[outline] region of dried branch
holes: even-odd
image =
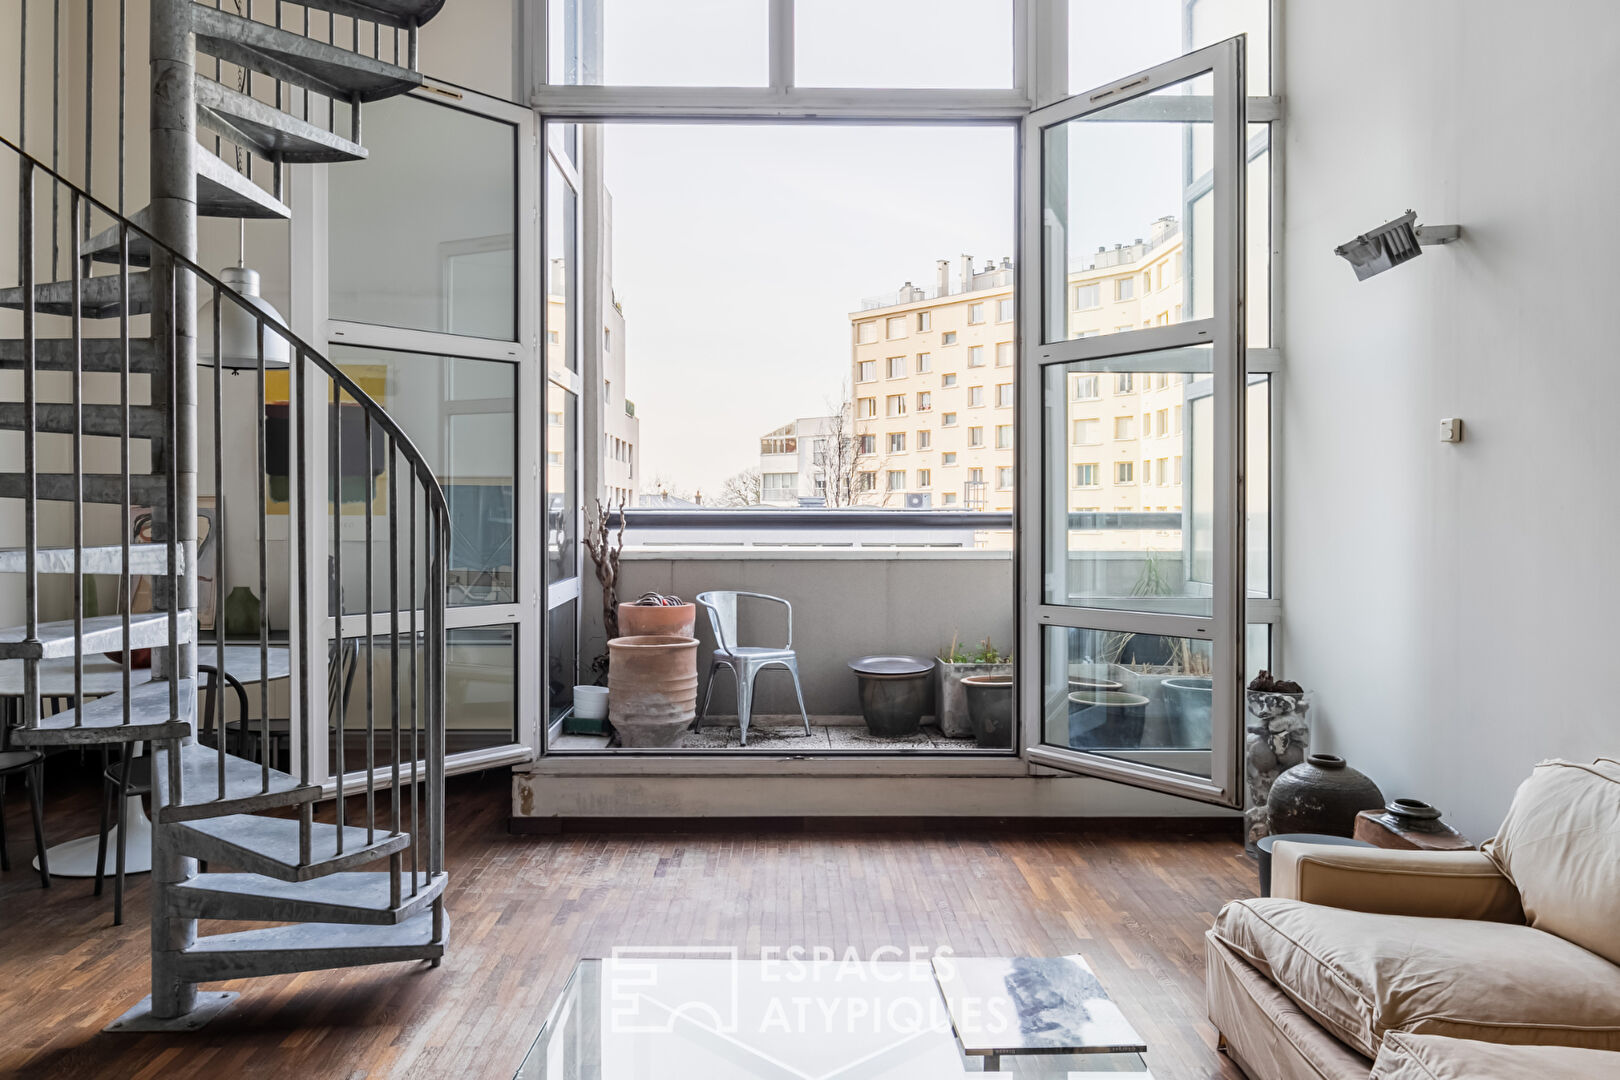
[[[625,523],[624,503],[620,502],[617,535],[611,536],[609,514],[611,506],[605,507],[600,499],[595,499],[593,511],[587,511],[586,534],[582,541],[594,565],[596,577],[601,588],[604,631],[607,641],[619,637],[617,616],[618,598],[618,577],[624,541]]]

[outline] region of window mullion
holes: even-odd
[[[795,81],[794,0],[769,0],[769,78],[771,90],[776,93],[784,94],[790,91]]]

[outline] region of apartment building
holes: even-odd
[[[608,505],[633,504],[639,476],[640,435],[635,403],[626,396],[626,320],[616,295],[605,309],[602,332],[602,440],[597,449],[600,481],[594,496]],[[547,441],[548,490],[561,491],[574,465],[567,460],[568,448],[574,445],[574,426],[582,422],[571,407],[570,396],[554,384],[548,387],[547,421],[551,436]],[[551,283],[548,293],[547,366],[566,369],[569,354],[567,336],[574,324],[567,318],[567,285],[562,260],[555,260],[551,267]]]
[[[1016,371],[1013,266],[1009,258],[975,267],[964,255],[953,281],[949,260],[939,261],[932,290],[907,283],[893,295],[873,298],[851,315],[855,429],[867,458],[862,481],[874,501],[931,508],[1011,511],[1015,492],[1014,388]],[[1182,510],[1186,412],[1197,376],[1188,373],[1122,371],[1066,375],[1065,402],[1068,505],[1071,512],[1169,512]],[[1175,217],[1156,220],[1145,238],[1099,250],[1087,265],[1070,270],[1066,292],[1068,336],[1086,337],[1183,321],[1185,303],[1182,232]],[[1119,531],[1109,543],[1140,544],[1139,533]]]
[[[762,436],[760,442],[761,504],[789,508],[825,505],[828,493],[828,447],[838,428],[838,418],[833,416],[800,417]]]

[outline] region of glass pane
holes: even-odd
[[[1246,148],[1246,203],[1245,218],[1246,240],[1246,345],[1252,348],[1265,348],[1271,345],[1270,232],[1271,219],[1270,148],[1270,124],[1249,124]]]
[[[551,0],[550,81],[555,84],[631,86],[765,86],[769,83],[768,0],[640,0]]]
[[[1246,631],[1245,662],[1245,687],[1263,670],[1271,670],[1272,665],[1270,660],[1272,628],[1270,624],[1248,624]]]
[[[516,596],[515,529],[516,421],[516,366],[503,362],[388,351],[333,344],[331,358],[394,417],[430,463],[444,490],[451,517],[451,549],[446,571],[450,603],[456,605],[512,603]],[[344,570],[346,609],[364,610],[364,523],[349,520],[362,515],[361,499],[351,499],[349,477],[364,476],[363,418],[348,415],[356,406],[344,406],[342,420],[344,427]],[[373,519],[373,589],[375,597],[386,597],[388,528],[386,520],[388,491],[381,454],[374,452],[375,474],[370,500]],[[373,428],[373,442],[380,447],[380,429]],[[408,517],[400,517],[401,534],[408,526]],[[384,610],[386,605],[378,598],[372,609]]]
[[[1271,387],[1269,376],[1250,374],[1248,378],[1245,421],[1247,446],[1246,459],[1246,494],[1247,502],[1246,535],[1247,555],[1245,584],[1248,597],[1263,598],[1271,596],[1271,439],[1270,435]]]
[[[1111,334],[1210,317],[1213,313],[1213,76],[1207,73],[1107,109],[1044,129],[1044,240],[1047,275],[1043,340],[1049,342]]]
[[[1069,0],[1069,89],[1072,94],[1091,89],[1241,33],[1247,33],[1246,68],[1249,95],[1269,94],[1269,0],[1130,0],[1129,4],[1112,0]]]
[[[576,577],[579,572],[579,513],[576,437],[578,403],[577,396],[554,384],[548,384],[547,416],[545,437],[546,467],[547,533],[546,546],[548,584]]]
[[[365,141],[370,156],[329,172],[330,316],[335,319],[506,340],[516,339],[516,256],[513,244],[516,203],[516,131],[513,125],[404,95],[365,106]]]
[[[1211,615],[1213,574],[1213,346],[1204,345],[1045,368],[1044,372],[1046,472],[1045,603],[1188,615]]]
[[[1009,0],[798,0],[795,6],[795,84],[808,87],[941,88],[1009,88],[1013,86],[1013,3]]]
[[[509,744],[517,740],[516,659],[516,630],[510,626],[448,629],[445,636],[446,750],[453,753]],[[391,638],[379,634],[371,639],[369,649],[365,637],[345,638],[341,652],[332,658],[343,703],[343,769],[352,772],[364,767],[368,743],[379,766],[395,761],[409,762],[412,756],[410,722],[412,658],[409,636],[400,635],[397,662],[401,735],[396,745],[392,732],[392,684],[395,656]],[[415,666],[419,707],[423,700],[426,659],[418,651]],[[339,768],[337,738],[329,741],[328,765],[335,773]],[[416,759],[426,758],[426,731],[417,732]],[[371,680],[371,733],[368,737],[367,703],[368,672]],[[387,795],[378,797],[378,814],[386,818]]]
[[[578,237],[577,196],[555,163],[548,163],[547,228],[547,301],[545,317],[547,371],[579,371],[578,298]]]
[[[577,668],[578,600],[569,600],[549,612],[548,687],[549,716],[553,721],[571,707],[573,702],[573,688],[579,680]]]
[[[1043,628],[1043,744],[1156,766],[1207,778],[1211,773],[1213,693],[1211,642],[1194,639],[1049,626]]]

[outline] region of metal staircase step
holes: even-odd
[[[37,728],[15,728],[11,734],[15,742],[28,746],[83,745],[183,738],[191,733],[196,713],[196,680],[178,680],[179,716],[172,713],[169,681],[152,679],[146,671],[132,672],[130,700],[130,724],[123,724],[123,697],[119,692],[99,698],[77,709],[69,709],[41,719]]]
[[[299,820],[237,814],[174,824],[172,828],[177,846],[187,855],[285,881],[305,881],[356,868],[407,847],[410,837],[404,833],[391,835],[380,829],[370,844],[364,827],[346,826],[342,828],[343,852],[337,852],[338,825],[323,823],[312,824],[310,861],[301,862],[299,846]]]
[[[118,474],[99,474],[85,473],[82,478],[83,500],[88,503],[126,504],[122,476]],[[129,505],[160,507],[167,506],[167,477],[144,473],[131,475]],[[75,501],[75,477],[71,473],[40,473],[35,476],[35,492],[38,499],[56,501]],[[0,498],[24,499],[25,495],[26,473],[0,473]]]
[[[80,429],[85,435],[123,437],[124,432],[121,406],[114,405],[87,404],[80,407]],[[168,434],[168,410],[160,405],[130,405],[128,437],[143,439],[162,438]],[[73,434],[75,430],[73,405],[65,403],[35,403],[35,430],[42,433]],[[27,429],[24,404],[14,402],[0,402],[0,430],[22,431]]]
[[[210,6],[194,5],[191,10],[198,51],[323,95],[347,101],[371,101],[395,96],[422,85],[421,73]]]
[[[443,916],[443,929],[438,941],[433,940],[434,913],[429,910],[396,925],[364,926],[324,923],[302,923],[200,937],[177,956],[177,976],[185,981],[206,982],[384,963],[442,959],[449,930],[448,916]]]
[[[121,313],[121,275],[82,278],[80,309],[85,318],[113,318]],[[35,285],[34,307],[37,313],[64,316],[72,314],[72,282],[66,280]],[[130,315],[148,314],[151,309],[151,280],[149,272],[142,271],[129,274]],[[25,305],[25,295],[22,286],[0,289],[0,307],[22,310]]]
[[[70,574],[81,572],[95,574],[122,574],[123,550],[121,545],[88,546],[82,549],[82,561],[78,560],[73,547],[40,547],[36,549],[36,572],[40,574]],[[167,544],[143,543],[129,546],[131,574],[168,574],[169,549]],[[26,573],[26,548],[2,548],[0,552],[0,573]],[[177,548],[178,562],[184,566],[184,548]]]
[[[198,126],[270,159],[291,163],[339,163],[364,159],[368,155],[362,146],[197,73],[195,77]]]
[[[114,224],[94,235],[80,244],[80,255],[92,257],[93,261],[117,265],[120,260],[121,225]],[[149,266],[151,253],[150,244],[144,236],[131,230],[129,234],[129,258],[132,266]],[[144,207],[128,216],[134,225],[149,229],[149,208]]]
[[[444,890],[448,875],[417,874],[418,892],[410,896],[411,874],[401,874],[401,900],[398,907],[391,906],[391,872],[342,872],[306,882],[284,882],[254,874],[226,873],[201,874],[170,888],[170,901],[176,913],[189,918],[275,922],[339,923],[353,925],[394,925],[421,914]]]
[[[179,803],[172,802],[168,787],[167,750],[160,748],[155,756],[153,774],[156,785],[159,821],[173,822],[215,817],[225,814],[254,813],[263,810],[315,801],[320,795],[320,785],[304,785],[295,777],[275,769],[268,770],[268,787],[265,782],[265,773],[260,763],[225,753],[225,795],[220,797],[219,768],[220,750],[194,742],[181,747],[182,789]]]
[[[118,338],[81,338],[82,370],[88,372],[120,372],[124,362],[122,344]],[[70,371],[74,365],[74,344],[71,339],[55,338],[37,338],[35,344],[35,365],[37,370]],[[155,351],[149,338],[131,338],[129,345],[130,370],[134,373],[151,373],[156,369]],[[0,369],[21,369],[24,365],[23,342],[19,339],[0,339]]]
[[[203,217],[266,219],[291,219],[291,211],[286,205],[207,149],[198,146],[195,151],[197,214]]]
[[[72,657],[80,644],[85,654],[143,648],[166,647],[169,643],[169,615],[165,612],[147,612],[130,615],[130,641],[124,642],[123,615],[100,615],[83,619],[83,635],[76,635],[73,619],[41,622],[37,626],[37,641],[25,643],[26,626],[16,626],[0,629],[0,659],[55,658]],[[178,613],[178,641],[184,643],[192,640],[195,621],[192,611],[183,610]]]
[[[305,0],[303,7],[324,10],[340,16],[345,16],[403,29],[414,23],[421,25],[431,20],[444,6],[445,0]]]

